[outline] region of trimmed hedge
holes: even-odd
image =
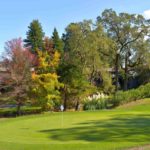
[[[25,106],[21,108],[21,115],[37,114],[38,114],[42,112],[42,109],[39,107],[31,107],[27,106],[29,107]],[[17,113],[16,108],[0,108],[0,117],[13,117],[17,116]]]
[[[118,106],[129,102],[134,101],[145,98],[150,98],[150,83],[148,83],[148,84],[140,86],[139,88],[130,90],[128,91],[118,91],[112,98],[111,102],[113,105],[114,106]]]

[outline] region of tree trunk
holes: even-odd
[[[67,89],[65,85],[64,87],[64,111],[68,110],[67,109],[67,93],[66,95]]]
[[[119,73],[118,71],[119,67],[118,69],[119,65],[119,54],[116,55],[115,69],[115,90],[117,93],[118,89],[118,79]]]
[[[124,84],[124,90],[125,92],[128,88],[128,63],[127,65],[128,61],[128,54],[126,54],[125,59],[125,71]]]
[[[75,107],[75,111],[78,111],[79,110],[79,106],[80,104],[78,99]]]
[[[21,114],[21,103],[18,103],[17,108],[17,115],[20,116]]]

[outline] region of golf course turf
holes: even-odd
[[[88,112],[74,112],[54,113],[47,113],[39,115],[26,116],[22,117],[7,119],[0,119],[0,150],[114,150],[127,149],[131,147],[136,147],[148,144],[150,144],[150,98],[145,100],[141,100],[141,103],[137,104],[132,104],[126,107],[120,107],[115,109],[109,110],[98,111]]]

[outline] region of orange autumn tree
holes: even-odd
[[[32,95],[36,98],[39,105],[42,106],[43,110],[52,110],[59,106],[60,100],[60,94],[59,89],[64,85],[58,81],[58,77],[59,78],[56,72],[56,70],[59,64],[60,58],[60,54],[56,51],[53,50],[50,43],[51,42],[50,39],[46,38],[44,44],[45,46],[43,51],[38,50],[38,65],[35,69],[35,70],[32,74],[32,79],[33,83],[32,88]]]

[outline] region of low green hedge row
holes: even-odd
[[[119,91],[111,98],[111,102],[113,105],[114,106],[118,106],[129,102],[134,101],[145,98],[150,98],[150,83],[148,83],[148,84],[140,86],[139,88],[130,90],[128,91]]]
[[[29,107],[25,106],[21,108],[21,115],[37,114],[38,114],[42,112],[42,109],[39,107],[31,107],[27,106]],[[13,117],[17,116],[17,113],[16,108],[0,108],[0,117]]]

